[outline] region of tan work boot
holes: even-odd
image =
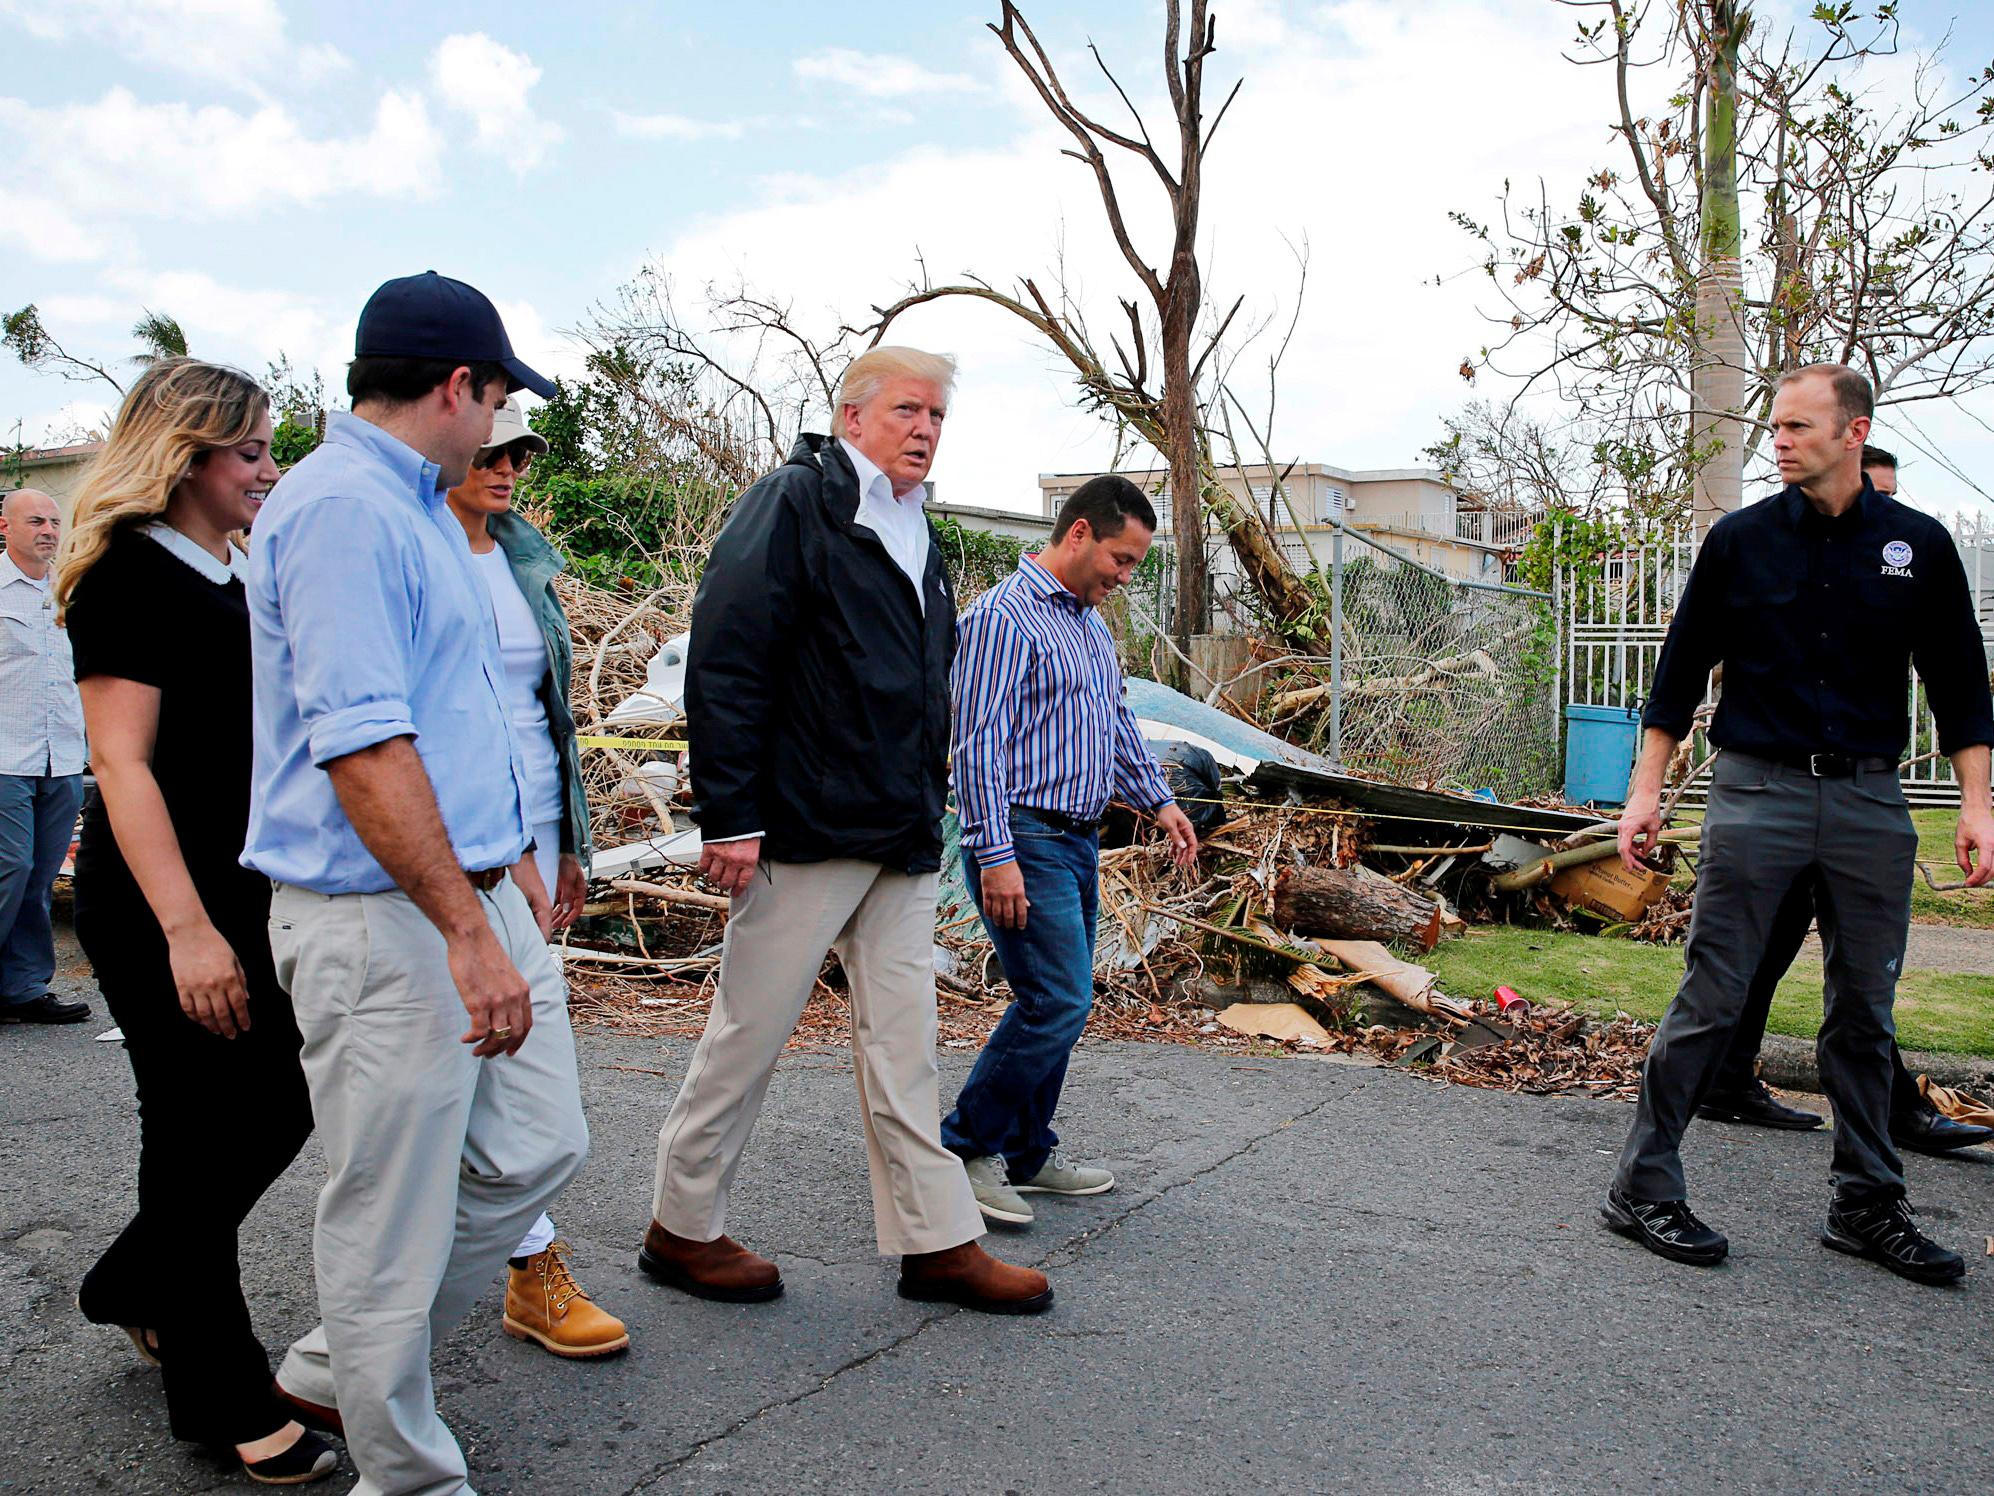
[[[507,1334],[536,1342],[552,1354],[566,1358],[591,1358],[615,1354],[627,1349],[630,1340],[623,1322],[599,1308],[573,1277],[566,1258],[567,1243],[560,1240],[526,1259],[524,1267],[510,1268],[502,1325]]]
[[[999,1314],[1031,1314],[1050,1308],[1055,1296],[1044,1273],[1007,1264],[988,1255],[975,1240],[940,1252],[904,1255],[898,1289],[900,1296],[914,1300],[952,1303],[976,1311]]]

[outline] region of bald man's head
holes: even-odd
[[[23,573],[38,580],[54,561],[60,540],[61,524],[60,510],[53,498],[42,491],[24,488],[13,491],[0,500],[0,531],[4,531],[5,552]]]

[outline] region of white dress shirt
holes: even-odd
[[[920,484],[907,494],[896,499],[890,478],[854,445],[840,437],[840,444],[855,468],[861,496],[855,520],[878,537],[895,563],[910,579],[925,614],[924,573],[931,538],[923,508],[928,494],[926,483]]]
[[[0,774],[34,777],[75,775],[83,772],[87,759],[81,704],[76,685],[69,635],[56,624],[50,574],[35,580],[20,570],[11,555],[0,549]]]

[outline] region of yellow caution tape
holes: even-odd
[[[685,751],[689,746],[686,741],[615,736],[579,735],[577,741],[581,747],[598,748],[623,748],[644,750]]]

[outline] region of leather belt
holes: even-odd
[[[1741,755],[1747,757],[1761,757],[1780,766],[1801,770],[1816,778],[1847,778],[1859,773],[1897,772],[1898,765],[1896,759],[1871,756],[1854,756],[1829,752],[1777,756]]]
[[[495,867],[482,870],[464,870],[466,878],[474,888],[481,892],[489,892],[498,886],[505,878],[509,870],[505,867]]]
[[[1089,834],[1097,830],[1101,823],[1100,818],[1082,819],[1055,810],[1019,804],[1012,807],[1043,819],[1063,831],[1073,833]]]

